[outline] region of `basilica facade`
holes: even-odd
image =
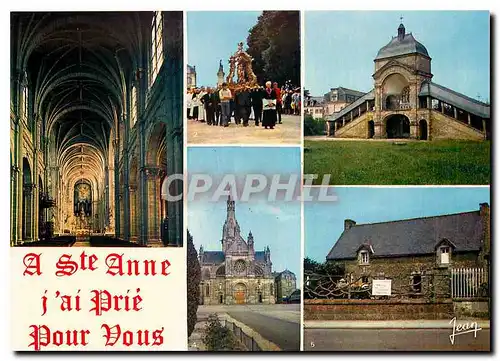
[[[254,247],[254,239],[250,230],[246,241],[241,235],[240,227],[235,216],[235,202],[230,196],[227,202],[227,215],[223,226],[221,243],[222,251],[205,251],[201,246],[199,252],[199,259],[202,279],[200,285],[200,304],[210,305],[217,304],[276,304],[275,280],[273,274],[270,250],[268,246],[262,251],[256,251]]]
[[[345,138],[407,138],[424,140],[453,139],[483,140],[490,138],[491,129],[490,106],[440,85],[432,81],[431,58],[423,44],[419,43],[411,33],[407,33],[402,23],[397,30],[397,35],[386,45],[380,49],[374,61],[375,67],[373,76],[374,88],[338,112],[327,116],[327,136]]]
[[[10,115],[11,213],[11,246],[34,244],[66,235],[101,235],[145,246],[182,246],[182,201],[167,201],[163,195],[170,176],[182,173],[183,138],[182,134],[183,68],[183,12],[99,12],[11,13]],[[170,183],[170,194],[182,194],[182,185],[179,181]]]

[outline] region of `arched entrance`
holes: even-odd
[[[420,140],[427,140],[428,138],[428,133],[427,122],[425,119],[421,119],[419,123],[419,130]]]
[[[239,283],[235,285],[234,290],[234,295],[235,303],[238,304],[245,304],[246,302],[246,296],[247,290],[246,285],[242,283]]]
[[[368,138],[373,138],[375,133],[374,125],[374,121],[373,120],[369,120],[371,121],[368,121]]]
[[[410,93],[409,82],[401,73],[395,73],[388,76],[384,81],[382,87],[382,94],[384,101],[382,106],[384,110],[389,110],[408,109],[410,106]]]
[[[24,157],[23,160],[23,192],[22,215],[22,240],[28,240],[32,238],[32,234],[31,230],[32,226],[32,183],[31,168],[28,159]]]
[[[410,124],[409,119],[405,116],[400,114],[396,114],[388,117],[386,121],[386,133],[388,139],[403,138],[410,138]]]

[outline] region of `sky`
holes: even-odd
[[[490,100],[490,42],[489,13],[485,11],[361,11],[342,11],[322,12],[305,11],[305,83],[312,96],[322,96],[332,88],[341,86],[365,92],[370,91],[373,87],[374,60],[379,49],[386,45],[397,32],[401,15],[407,33],[412,33],[416,40],[425,46],[431,58],[431,68],[434,82],[475,99],[480,95],[480,101]]]
[[[337,202],[304,202],[304,218],[305,238],[304,255],[319,262],[324,262],[328,253],[339,238],[343,230],[345,219],[351,219],[360,224],[373,223],[464,212],[479,210],[479,204],[485,202],[490,204],[490,187],[336,187],[334,190],[338,198]]]
[[[241,229],[241,235],[246,241],[250,230],[253,234],[255,251],[262,251],[268,245],[270,249],[273,271],[282,271],[288,269],[296,274],[297,280],[297,285],[300,285],[301,245],[301,211],[300,202],[296,201],[290,202],[283,201],[269,202],[263,199],[257,198],[248,202],[236,201],[235,206],[235,215]],[[285,177],[289,174],[300,174],[300,148],[276,147],[272,148],[264,147],[188,147],[188,176],[197,173],[210,174],[216,178],[226,174],[234,174],[236,177],[250,173],[259,173],[264,175],[279,174]],[[203,245],[204,250],[221,251],[222,228],[226,217],[226,198],[218,202],[212,202],[208,199],[202,198],[195,198],[193,202],[188,200],[188,229],[192,236],[196,249]]]
[[[237,44],[243,41],[245,50],[247,48],[246,41],[249,31],[257,22],[258,16],[263,12],[257,11],[239,11],[191,12],[187,12],[187,32],[188,64],[196,67],[197,79],[197,86],[215,86],[217,83],[217,74],[219,67],[219,61],[222,60],[226,77],[229,71],[229,67],[228,63],[229,57],[237,51]]]

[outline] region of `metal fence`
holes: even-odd
[[[472,289],[477,289],[481,283],[472,276],[466,277],[459,282],[452,275],[452,270],[433,272],[435,271],[431,270],[393,275],[373,274],[367,273],[362,276],[347,273],[341,276],[337,275],[319,274],[305,271],[304,298],[309,299],[356,299],[421,298],[430,300],[440,298],[451,298],[458,290],[458,286],[462,290],[468,289],[468,293],[463,293],[472,296]],[[372,294],[373,280],[385,280],[391,280],[391,289],[390,296],[377,296]],[[455,288],[452,287],[455,281]]]
[[[235,338],[241,342],[248,351],[262,351],[262,350],[254,339],[254,338],[249,336],[238,326],[232,322],[225,320],[225,327],[226,327],[234,334]]]
[[[486,270],[482,268],[457,268],[451,270],[451,292],[452,298],[465,298],[488,297],[488,276]]]

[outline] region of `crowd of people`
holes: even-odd
[[[206,87],[188,89],[188,96],[187,111],[188,119],[204,122],[208,125],[228,127],[233,118],[235,124],[247,127],[251,118],[257,126],[261,125],[266,129],[273,129],[278,124],[282,124],[282,114],[291,115],[300,115],[301,103],[300,87],[294,88],[288,82],[280,89],[278,83],[267,81],[265,87],[259,86],[235,85],[231,91],[226,82],[216,88]]]

